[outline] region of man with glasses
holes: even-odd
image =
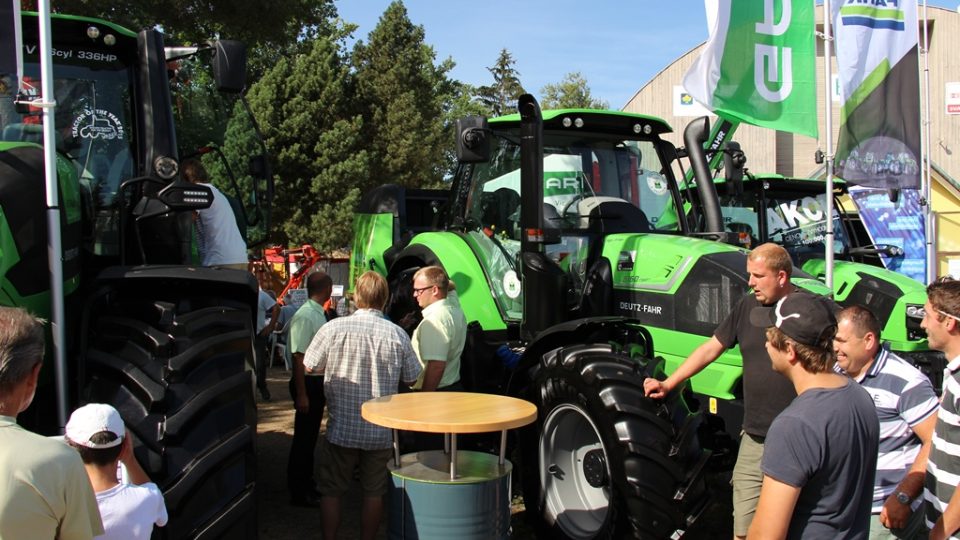
[[[449,278],[444,270],[438,266],[430,266],[419,269],[413,276],[413,294],[422,310],[423,319],[413,333],[412,342],[423,369],[414,389],[425,391],[454,391],[463,390],[460,381],[460,358],[466,342],[466,321],[455,291],[455,285]]]
[[[956,489],[960,481],[960,282],[949,278],[942,278],[927,287],[927,301],[924,306],[925,312],[921,325],[926,332],[930,348],[944,352],[948,361],[943,380],[943,392],[934,430],[932,447],[928,460],[924,494],[926,506],[926,524],[930,531],[929,539],[960,538],[960,490]]]

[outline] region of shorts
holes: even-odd
[[[347,492],[353,480],[355,468],[359,465],[362,492],[364,497],[373,497],[384,496],[388,490],[388,471],[387,464],[393,456],[393,449],[366,450],[339,446],[326,441],[322,446],[319,471],[318,489],[323,496],[340,497]]]
[[[737,461],[733,471],[731,482],[733,489],[733,507],[734,535],[744,537],[746,536],[756,510],[760,495],[763,478],[761,464],[764,446],[764,438],[742,433]]]

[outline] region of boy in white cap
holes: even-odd
[[[156,484],[151,481],[134,456],[132,444],[119,413],[114,407],[104,404],[89,404],[75,410],[66,425],[65,436],[68,443],[79,451],[97,498],[105,533],[97,539],[149,539],[153,531],[153,525],[164,526],[168,518],[162,494]],[[118,479],[118,461],[125,466],[131,484],[121,484]]]

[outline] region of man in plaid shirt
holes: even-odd
[[[386,465],[392,455],[392,440],[390,430],[370,423],[361,418],[361,405],[370,399],[397,393],[400,381],[412,385],[422,369],[408,337],[402,329],[384,318],[382,311],[389,297],[388,284],[378,273],[368,271],[357,280],[354,296],[357,311],[352,315],[335,319],[322,326],[306,350],[303,362],[307,372],[325,372],[324,391],[327,401],[328,421],[319,474],[324,539],[335,540],[340,518],[340,499],[350,485],[354,469],[359,465],[363,495],[362,514],[362,540],[374,539],[383,514],[383,496],[387,493],[388,478]]]

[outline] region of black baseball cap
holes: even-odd
[[[825,338],[831,339],[836,330],[837,324],[836,318],[833,312],[824,301],[811,294],[803,292],[794,292],[781,299],[773,306],[763,306],[754,308],[750,314],[750,320],[753,325],[761,328],[776,327],[789,337],[799,343],[810,346],[821,347]]]

